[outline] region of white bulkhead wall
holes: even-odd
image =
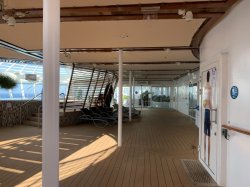
[[[227,119],[226,121],[232,125],[249,130],[250,130],[250,122],[249,118],[250,114],[250,23],[249,19],[250,15],[250,0],[243,0],[237,4],[221,22],[216,25],[206,36],[203,41],[200,49],[201,55],[201,63],[213,62],[210,60],[227,52],[228,80],[222,80],[229,83],[225,85],[223,89],[227,89],[228,98],[227,101]],[[250,185],[250,136],[245,135],[238,133],[232,133],[229,141],[223,146],[227,146],[227,151],[223,154],[227,155],[226,174],[225,186],[230,187],[245,187]],[[230,88],[236,85],[239,89],[239,95],[237,99],[232,99],[230,96]]]

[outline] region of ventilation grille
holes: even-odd
[[[199,186],[218,186],[216,183],[205,169],[200,163],[198,160],[193,160],[183,159],[182,161],[181,159],[184,168],[193,184]]]

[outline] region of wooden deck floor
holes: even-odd
[[[138,187],[142,186],[149,187],[165,186],[170,187],[191,187],[192,185],[185,172],[181,164],[180,159],[197,159],[197,152],[192,150],[192,145],[197,146],[198,140],[198,130],[191,119],[173,110],[144,110],[140,121],[124,124],[123,135],[123,144],[122,148],[117,148],[116,143],[117,127],[107,128],[97,128],[91,125],[83,125],[61,128],[60,133],[60,186],[70,187],[73,186],[101,186],[113,186],[117,187],[122,186],[126,187],[133,186]],[[12,128],[0,128],[0,186],[4,187],[13,186],[41,186],[41,129],[33,127],[21,126]]]

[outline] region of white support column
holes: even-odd
[[[59,62],[60,38],[60,0],[43,0],[43,104],[42,127],[42,187],[59,187],[59,67],[60,69]]]
[[[135,79],[133,75],[133,94],[132,92],[133,98],[133,102],[132,100],[133,104],[133,108],[134,108],[135,100]]]
[[[133,72],[129,71],[129,87],[130,91],[129,96],[129,120],[131,123],[132,119],[132,73]]]
[[[123,66],[122,55],[123,51],[121,50],[119,50],[119,80],[118,84],[119,92],[119,97],[118,114],[118,146],[120,147],[122,144],[122,117],[123,119],[122,113],[122,109],[123,101],[122,97],[123,93]]]

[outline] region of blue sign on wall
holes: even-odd
[[[232,99],[236,99],[238,97],[239,93],[238,87],[236,86],[232,86],[231,91],[230,90],[231,97]]]

